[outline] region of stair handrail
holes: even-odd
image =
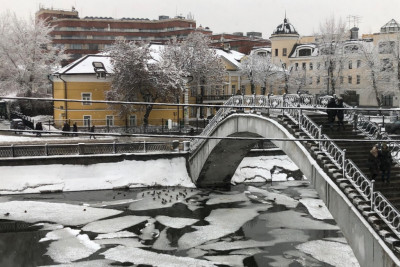
[[[377,191],[373,192],[372,201],[373,209],[378,215],[394,233],[396,236],[400,238],[400,213],[390,202],[385,196],[383,196],[381,192]]]
[[[321,137],[320,145],[321,151],[323,151],[326,155],[339,169],[343,168],[344,151],[333,141],[325,134],[324,133]]]
[[[321,127],[319,126],[311,119],[306,114],[302,114],[301,124],[300,125],[302,130],[312,139],[320,139],[322,135],[321,134]],[[316,143],[320,143],[320,141],[313,141]]]
[[[372,183],[367,177],[358,167],[352,160],[346,158],[345,163],[345,177],[353,186],[363,198],[367,201],[371,201],[372,184]]]

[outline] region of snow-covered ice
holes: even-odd
[[[267,221],[266,223],[269,227],[276,228],[281,227],[295,229],[303,229],[301,230],[309,229],[332,230],[339,230],[340,228],[336,225],[329,224],[321,221],[315,220],[310,218],[306,218],[307,214],[291,210],[287,210],[289,211],[276,212],[272,214],[263,214],[258,217]]]
[[[116,215],[121,213],[121,211],[109,209],[104,209],[85,207],[62,203],[56,203],[33,201],[12,201],[0,203],[0,219],[22,221],[31,223],[42,222],[51,222],[67,226],[76,226],[89,223],[95,221],[108,217]],[[9,212],[8,216],[4,215]]]
[[[174,247],[171,247],[170,241],[168,239],[167,233],[168,227],[167,227],[163,230],[162,230],[159,236],[154,243],[152,247],[152,248],[157,250],[162,251],[176,250],[178,248]]]
[[[107,259],[113,260],[121,262],[131,262],[137,265],[140,264],[152,265],[156,267],[175,267],[179,266],[204,267],[215,266],[213,263],[205,260],[195,259],[187,257],[181,257],[173,256],[165,254],[157,253],[137,248],[129,247],[117,246],[119,247],[112,248],[102,253],[105,257]]]
[[[136,237],[138,236],[134,233],[127,231],[120,231],[118,232],[114,232],[110,233],[102,234],[97,235],[96,240],[106,239],[123,238],[127,238]]]
[[[322,200],[320,199],[302,198],[304,199],[300,199],[300,201],[307,209],[311,216],[312,216],[317,219],[323,220],[328,219],[334,219]]]
[[[208,205],[212,205],[225,203],[240,202],[247,202],[250,200],[249,199],[244,193],[234,192],[232,193],[226,194],[220,195],[222,194],[211,194],[209,195],[210,199],[205,203]]]
[[[224,242],[218,242],[210,244],[198,246],[197,248],[199,248],[203,250],[215,250],[219,251],[243,249],[250,248],[258,247],[269,246],[270,244],[271,243],[266,241],[264,242],[252,240],[246,240],[248,241],[244,241]]]
[[[333,242],[320,240],[314,240],[296,246],[296,248],[305,253],[309,254],[320,261],[324,262],[333,266],[350,267],[356,267],[360,266],[355,257],[354,254],[349,245],[337,242]]]
[[[47,234],[45,240],[56,240],[51,242],[48,248],[46,253],[53,261],[61,263],[69,263],[81,259],[85,258],[91,255],[95,252],[100,249],[100,245],[90,240],[87,235],[79,235],[80,230],[72,230],[68,228],[56,230]]]
[[[137,216],[129,215],[131,216],[126,216],[109,219],[101,220],[89,223],[82,228],[83,231],[88,231],[98,233],[110,233],[117,232],[135,225],[145,221],[149,219],[151,217],[145,216]]]
[[[247,190],[251,193],[253,193],[261,195],[265,197],[264,199],[266,200],[275,202],[277,204],[284,205],[291,208],[295,208],[298,204],[299,202],[296,200],[290,197],[277,192],[273,192],[255,187],[253,186],[248,186]]]
[[[111,267],[116,265],[111,265],[116,262],[115,261],[107,260],[93,260],[89,261],[85,261],[70,263],[66,264],[48,265],[43,265],[42,267],[46,266],[47,267],[94,267],[92,266],[101,267]]]
[[[199,220],[195,219],[187,218],[176,217],[172,217],[161,215],[160,215],[155,218],[155,219],[162,224],[168,227],[179,229],[196,223]]]
[[[250,256],[244,255],[224,255],[220,256],[205,256],[203,257],[215,263],[216,264],[221,264],[230,266],[235,267],[239,267],[244,266],[243,261],[246,258]]]
[[[139,239],[135,238],[109,238],[111,239],[106,239],[94,240],[95,243],[101,245],[120,245],[126,247],[148,247],[148,245],[143,244]]]

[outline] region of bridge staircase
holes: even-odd
[[[400,238],[398,232],[394,231],[375,211],[372,207],[372,201],[366,199],[357,188],[365,186],[365,181],[354,185],[350,180],[343,176],[343,169],[338,167],[327,154],[317,141],[303,141],[303,143],[313,156],[318,163],[338,186],[345,193],[349,199],[375,230],[399,258],[400,256]],[[327,114],[306,114],[316,125],[321,126],[321,134],[324,134],[334,141],[336,145],[342,149],[346,149],[345,154],[345,158],[351,160],[366,177],[369,177],[368,160],[369,153],[374,143],[341,141],[336,139],[350,139],[357,140],[368,139],[365,133],[353,127],[352,123],[345,121],[345,125],[344,129],[340,129],[335,125],[332,130],[327,124]],[[371,190],[380,191],[384,198],[384,202],[390,202],[398,211],[400,208],[400,167],[396,165],[392,167],[390,184],[382,183],[380,175],[377,177],[375,184],[374,182]],[[301,139],[308,139],[309,137],[289,116],[280,116],[279,118],[282,124],[295,136]],[[387,216],[386,220],[391,220],[392,224],[398,225],[400,222],[389,210],[385,212]]]

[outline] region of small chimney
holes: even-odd
[[[351,33],[350,38],[352,40],[358,40],[358,34],[359,28],[355,27],[354,27],[350,29],[350,35]]]

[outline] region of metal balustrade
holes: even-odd
[[[48,156],[71,155],[82,155],[101,154],[142,153],[165,152],[177,151],[174,147],[173,142],[145,142],[123,143],[91,143],[69,144],[56,144],[34,145],[22,145],[0,146],[0,158],[11,157],[31,157]],[[181,147],[185,147],[182,144]],[[179,142],[178,147],[179,149]]]
[[[373,209],[380,217],[399,238],[400,236],[400,214],[398,210],[379,192],[373,192],[372,196],[373,195],[371,203],[372,203]]]

